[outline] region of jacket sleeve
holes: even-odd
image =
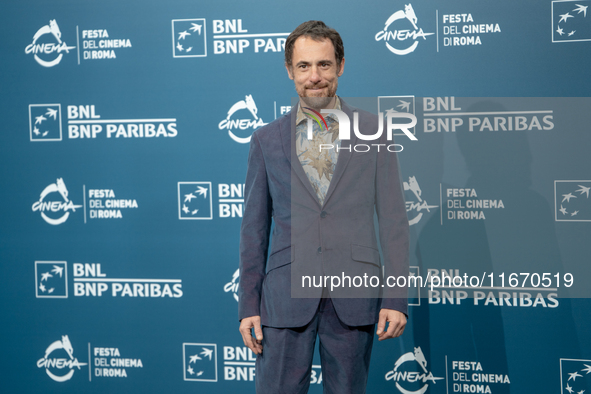
[[[390,276],[396,277],[404,275],[407,283],[409,272],[409,225],[406,212],[406,207],[397,157],[396,153],[385,150],[379,150],[377,162],[376,185],[376,208],[379,224],[379,232],[380,242],[383,254],[384,282]],[[394,309],[408,315],[408,287],[389,287],[385,282],[381,308]],[[395,142],[386,140],[386,133],[384,133],[382,143],[389,145]]]
[[[240,254],[239,265],[240,269],[239,298],[239,319],[260,315],[261,290],[265,274],[265,270],[268,251],[270,230],[272,219],[272,202],[269,192],[265,163],[260,143],[256,131],[251,138],[246,179],[245,184],[245,204],[240,233]]]

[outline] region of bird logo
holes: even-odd
[[[179,219],[212,219],[211,182],[179,182],[178,189]]]
[[[205,29],[205,19],[193,19],[191,20],[173,20],[173,57],[193,57],[206,56]]]
[[[561,381],[563,390],[562,393],[577,394],[584,394],[591,383],[591,360],[565,359],[561,359],[561,370],[563,375]]]
[[[37,297],[41,298],[45,297],[50,298],[67,298],[67,280],[65,271],[66,263],[64,262],[36,262],[36,289]]]
[[[556,205],[556,221],[591,221],[591,202],[590,197],[591,185],[591,181],[555,181]]]
[[[206,381],[217,381],[216,350],[216,344],[210,344],[186,343],[183,344],[184,362],[184,368],[185,380]]]
[[[30,122],[31,140],[40,141],[44,140],[49,141],[61,140],[61,126],[60,109],[59,104],[46,104],[44,105],[32,104],[29,106],[30,118]]]
[[[574,8],[571,2],[553,2],[553,8],[555,3],[558,8],[552,10],[558,19],[555,26],[554,35],[554,39],[560,41],[573,41],[587,40],[591,39],[591,35],[590,22],[586,19],[586,15],[589,5],[579,4],[575,1]],[[580,1],[580,3],[584,3],[587,1]]]

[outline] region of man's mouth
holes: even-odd
[[[315,87],[310,87],[306,88],[308,91],[313,93],[322,92],[323,90],[327,88],[327,86],[321,86],[323,87],[317,86],[313,86]]]

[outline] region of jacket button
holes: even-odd
[[[320,246],[317,250],[317,253],[320,254],[322,253],[322,249]]]
[[[322,217],[320,218],[325,218],[327,216],[327,212],[326,211],[322,211],[320,215]]]

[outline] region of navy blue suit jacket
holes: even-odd
[[[376,147],[365,153],[341,149],[332,179],[322,207],[295,152],[295,127],[296,109],[254,132],[251,139],[245,190],[245,207],[240,236],[239,319],[260,315],[262,325],[273,327],[301,327],[311,321],[317,309],[323,288],[302,286],[302,276],[332,276],[359,277],[408,275],[409,234],[404,198],[396,154],[386,150],[386,146],[395,143],[387,140],[385,130],[379,141],[360,141],[351,130],[351,141],[341,141],[341,146],[382,143],[379,154]],[[388,308],[407,313],[407,288],[381,286],[382,281],[378,287],[367,285],[335,288],[330,294],[339,319],[347,325],[355,326],[377,323],[380,308]],[[363,134],[374,134],[378,128],[377,116],[366,112],[355,110],[359,115],[359,128]],[[383,254],[383,262],[380,258],[374,222],[377,213],[380,242]],[[353,129],[353,109],[342,101],[342,109],[349,117]],[[272,221],[274,224],[272,238],[270,232]]]

